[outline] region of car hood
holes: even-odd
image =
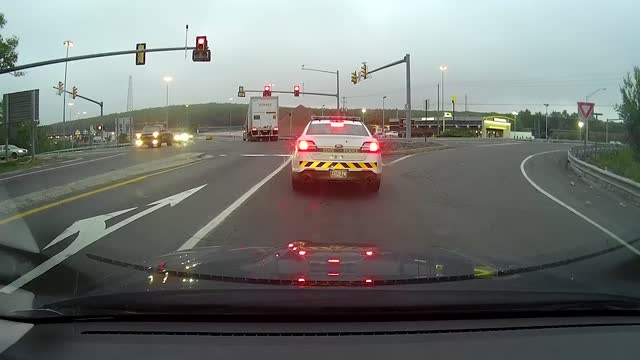
[[[192,289],[210,289],[278,287],[365,287],[408,288],[458,287],[462,283],[464,288],[531,289],[584,289],[583,285],[576,281],[573,275],[564,271],[552,271],[561,263],[527,264],[493,258],[480,258],[468,255],[452,249],[434,248],[418,253],[392,251],[381,247],[345,244],[318,244],[306,242],[295,242],[281,247],[205,247],[171,253],[141,262],[130,262],[89,254],[89,259],[121,269],[95,285],[95,291],[99,293],[108,292]]]

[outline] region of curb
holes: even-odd
[[[387,152],[383,152],[382,155],[392,155],[411,154],[424,153],[437,151],[442,150],[449,149],[454,147],[446,145],[437,145],[435,146],[423,147],[419,148],[399,150]]]

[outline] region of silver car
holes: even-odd
[[[28,150],[26,149],[20,148],[14,145],[8,145],[9,158],[12,159],[16,159],[20,157],[26,156],[28,154]],[[4,159],[6,153],[5,149],[5,145],[0,145],[0,159]]]

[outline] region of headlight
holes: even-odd
[[[138,139],[135,141],[135,145],[138,147],[141,147],[143,144],[142,140]]]
[[[158,132],[153,132],[153,134],[152,134],[154,138],[156,138],[160,135],[159,134]]]
[[[179,141],[181,140],[180,135],[174,135],[174,138],[173,136],[174,141]]]
[[[158,140],[154,139],[153,141],[152,139],[152,144],[155,145],[159,144],[158,143]]]
[[[193,139],[194,137],[194,135],[190,134],[188,135],[189,139]]]
[[[140,133],[136,133],[135,135],[137,139],[140,139],[142,134]]]
[[[181,137],[183,141],[187,141],[189,139],[189,135],[187,133],[183,133],[182,132]]]

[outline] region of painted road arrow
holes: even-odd
[[[38,277],[84,248],[105,236],[167,205],[173,207],[206,186],[206,184],[199,187],[194,188],[148,204],[149,208],[119,222],[107,228],[106,221],[117,216],[127,213],[137,208],[132,208],[77,221],[68,228],[43,249],[46,249],[75,234],[78,234],[77,238],[67,247],[63,250],[34,268],[11,283],[0,289],[0,293],[10,294],[11,293]]]

